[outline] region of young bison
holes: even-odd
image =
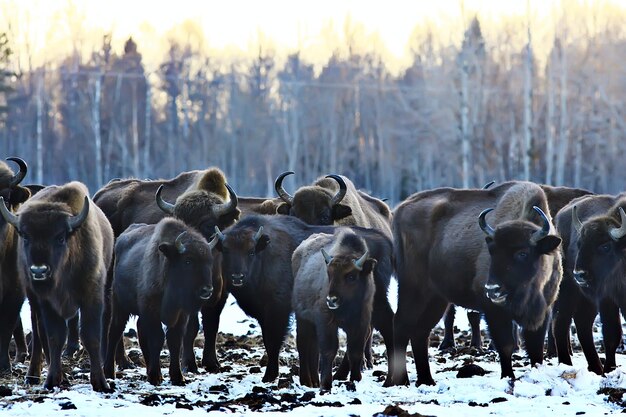
[[[179,220],[167,217],[155,225],[137,224],[130,227],[118,237],[115,247],[115,265],[112,292],[112,315],[105,364],[105,375],[113,379],[116,348],[121,339],[128,317],[132,314],[138,316],[137,328],[140,346],[146,362],[148,381],[155,386],[163,381],[159,359],[165,336],[161,324],[167,325],[167,342],[170,353],[170,364],[169,373],[172,384],[181,386],[185,383],[180,366],[180,353],[184,333],[190,316],[197,315],[202,303],[210,298],[213,292],[212,277],[213,260],[211,251],[216,243],[216,238],[209,242],[199,233]]]
[[[320,386],[318,368],[321,373],[321,391],[330,391],[332,383],[332,364],[338,349],[338,327],[344,329],[347,335],[347,354],[350,365],[350,380],[361,381],[362,354],[369,332],[375,287],[373,273],[377,261],[369,257],[369,251],[365,241],[351,230],[337,230],[336,235],[316,234],[309,237],[296,250],[292,258],[292,267],[295,275],[292,301],[297,321],[297,344],[300,360],[300,381],[302,385],[314,387]],[[321,367],[319,365],[321,352]]]

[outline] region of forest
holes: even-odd
[[[492,180],[527,179],[548,184],[580,187],[612,194],[626,189],[621,170],[626,150],[626,24],[606,23],[586,32],[574,22],[561,23],[546,51],[536,52],[530,28],[520,23],[485,40],[479,17],[474,17],[459,31],[461,42],[440,39],[427,31],[413,41],[411,65],[394,74],[379,53],[348,47],[333,54],[321,66],[305,61],[297,50],[280,60],[271,49],[260,46],[255,57],[229,61],[205,55],[184,41],[171,41],[167,53],[153,70],[146,70],[140,47],[130,36],[119,51],[112,46],[110,35],[103,38],[100,47],[87,56],[76,51],[44,65],[16,69],[11,64],[11,38],[5,33],[0,39],[0,106],[0,148],[5,156],[20,156],[30,164],[28,181],[47,184],[80,179],[94,192],[113,177],[166,178],[185,170],[219,166],[239,195],[272,196],[274,178],[289,169],[297,174],[284,183],[292,189],[329,173],[345,174],[364,189],[395,204],[418,190],[444,186],[479,187]]]

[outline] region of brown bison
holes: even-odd
[[[396,384],[408,384],[405,359],[407,343],[411,340],[418,375],[417,384],[434,385],[428,361],[428,340],[431,329],[439,321],[449,302],[484,313],[490,333],[500,357],[502,376],[514,378],[511,360],[513,349],[512,321],[517,322],[522,328],[528,354],[533,365],[543,361],[543,344],[552,305],[555,301],[562,275],[560,254],[556,249],[562,240],[552,232],[546,195],[540,187],[532,183],[519,182],[506,187],[499,186],[486,190],[466,190],[443,188],[414,194],[398,206],[394,213],[394,245],[398,283],[398,309],[394,321],[395,353],[393,376]],[[488,223],[485,216],[492,211],[491,219]]]
[[[366,242],[351,230],[338,229],[334,235],[326,234],[314,234],[300,244],[294,253],[292,259],[292,267],[295,278],[292,299],[297,325],[297,345],[300,361],[300,384],[312,387],[320,386],[322,391],[330,391],[332,383],[332,365],[338,350],[338,328],[341,327],[347,333],[347,354],[350,366],[350,380],[360,382],[364,346],[369,333],[375,288],[373,273],[377,260],[371,257]],[[318,370],[321,374],[321,387]]]
[[[9,348],[11,337],[14,332],[17,345],[22,351],[18,353],[18,360],[25,356],[23,331],[20,332],[21,326],[19,315],[25,297],[23,287],[20,281],[17,266],[17,248],[18,236],[14,228],[9,226],[3,217],[0,221],[0,316],[0,322],[0,375],[11,374],[11,365],[9,355]],[[0,197],[4,199],[3,207],[8,211],[13,212],[31,196],[31,191],[19,185],[27,173],[27,165],[21,158],[11,157],[6,159],[19,165],[19,170],[16,174],[4,161],[0,161]]]
[[[559,362],[572,365],[569,347],[571,322],[573,317],[575,323],[578,337],[588,363],[588,369],[598,374],[611,371],[616,368],[615,353],[621,341],[622,333],[619,310],[626,311],[626,291],[624,287],[624,278],[626,274],[626,257],[624,253],[626,230],[626,195],[622,194],[617,196],[605,195],[597,195],[587,196],[574,200],[557,214],[555,221],[557,229],[563,239],[564,275],[559,294],[554,310],[554,336],[556,343]],[[600,314],[606,358],[603,368],[595,348],[592,332],[593,323],[599,310]]]
[[[161,384],[160,353],[165,337],[160,323],[167,325],[167,342],[170,353],[170,364],[169,373],[172,384],[181,385],[185,383],[180,366],[180,355],[183,336],[190,316],[197,316],[201,306],[211,297],[213,291],[212,272],[213,265],[212,250],[216,242],[216,237],[210,243],[199,233],[181,221],[173,218],[165,218],[155,225],[134,224],[119,236],[115,245],[115,262],[112,292],[112,314],[105,365],[105,375],[113,379],[116,347],[122,337],[123,330],[130,315],[138,315],[137,327],[140,345],[146,362],[148,381],[155,385]]]
[[[78,182],[73,182],[60,186],[48,186],[30,199],[14,214],[8,210],[0,198],[0,211],[7,222],[14,226],[20,236],[18,248],[18,268],[36,318],[33,329],[38,328],[42,339],[47,341],[48,375],[43,387],[50,389],[60,385],[63,379],[61,364],[61,352],[67,336],[66,320],[72,318],[80,311],[81,329],[81,339],[89,354],[91,367],[90,380],[94,391],[105,391],[109,389],[103,373],[100,354],[105,281],[113,250],[113,232],[108,221],[102,212],[89,198],[86,186]],[[38,381],[41,367],[41,341],[34,340],[32,357],[27,377],[28,382]]]

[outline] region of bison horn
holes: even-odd
[[[175,205],[165,201],[161,196],[162,191],[164,187],[164,185],[160,185],[155,195],[156,202],[158,207],[164,212],[169,215],[173,215],[174,211]]]
[[[18,227],[18,216],[12,213],[7,207],[5,203],[4,198],[0,196],[0,211],[5,221],[13,226],[17,229]]]
[[[619,206],[618,211],[619,209],[620,219],[620,227],[618,228],[612,228],[609,232],[609,233],[611,237],[614,241],[617,241],[626,235],[626,213],[625,213],[623,208]]]
[[[261,225],[258,230],[253,237],[253,239],[256,243],[258,241],[261,236],[262,236],[264,227]]]
[[[353,260],[354,267],[358,270],[360,271],[363,269],[364,263],[367,258],[369,254],[369,250],[366,250],[364,254],[361,257],[361,258]]]
[[[495,185],[495,181],[493,180],[485,184],[482,188],[484,190],[486,190],[489,189],[494,183]]]
[[[541,229],[533,233],[531,237],[531,244],[536,244],[540,240],[547,236],[549,234],[551,226],[549,221],[545,213],[537,206],[533,206],[533,208],[540,216],[542,220],[543,224]]]
[[[210,250],[213,250],[216,246],[219,240],[221,240],[220,237],[217,232],[209,242],[209,246]],[[221,232],[218,233],[220,233],[221,235]],[[217,230],[219,231],[219,229]],[[217,229],[217,226],[216,227]]]
[[[183,242],[182,241],[183,236],[186,234],[186,231],[184,231],[180,233],[175,240],[174,244],[179,254],[181,254],[185,253],[186,249],[186,248]]]
[[[212,209],[213,213],[216,217],[219,217],[232,212],[237,208],[238,202],[238,198],[236,194],[232,188],[229,184],[225,184],[226,187],[229,193],[230,200],[225,203],[214,205]]]
[[[22,159],[17,157],[10,157],[5,159],[16,163],[19,167],[18,173],[13,176],[9,183],[9,187],[12,188],[16,186],[23,180],[27,173],[27,166],[26,162]]]
[[[486,218],[485,218],[488,213],[494,210],[493,208],[489,208],[482,211],[479,216],[478,222],[481,229],[486,235],[492,238],[495,236],[495,230],[487,223]]]
[[[326,176],[326,178],[331,178],[338,182],[339,186],[339,190],[336,195],[332,197],[331,204],[334,205],[340,203],[345,196],[347,192],[347,187],[345,182],[341,176],[335,174],[331,174]]]
[[[577,212],[577,206],[574,206],[572,210],[572,221],[575,229],[579,234],[583,226],[583,224],[580,219]]]
[[[293,203],[293,197],[289,193],[284,190],[282,183],[284,178],[289,175],[296,174],[292,171],[287,171],[282,173],[276,178],[274,186],[277,193],[282,200],[286,203],[292,205]]]
[[[330,254],[329,255],[323,247],[321,250],[321,252],[324,258],[325,262],[327,265],[331,263],[333,258]]]
[[[69,217],[67,221],[68,228],[70,233],[78,229],[84,222],[87,218],[89,211],[90,206],[89,199],[86,195],[84,201],[83,207],[78,215]]]

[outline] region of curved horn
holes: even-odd
[[[321,252],[324,258],[325,262],[327,265],[331,263],[333,258],[330,254],[328,254],[324,248],[321,248]]]
[[[17,229],[18,227],[18,216],[14,214],[7,208],[3,197],[0,196],[0,211],[5,221],[13,226]]]
[[[326,176],[326,178],[331,178],[338,182],[340,188],[336,195],[332,198],[331,203],[333,205],[340,203],[341,201],[345,196],[347,192],[347,187],[342,177],[338,175],[334,174],[331,174]]]
[[[18,185],[22,181],[26,175],[28,167],[25,161],[20,158],[16,157],[10,157],[5,159],[16,163],[19,167],[18,173],[13,176],[9,183],[9,187],[14,187]]]
[[[75,216],[70,216],[67,221],[68,228],[70,233],[78,229],[84,222],[87,218],[89,211],[90,206],[89,199],[86,195],[85,197],[83,206],[79,214]]]
[[[230,185],[226,183],[225,185],[229,193],[230,200],[225,203],[214,205],[212,209],[214,216],[218,217],[222,216],[235,210],[238,204],[238,198],[236,194]]]
[[[262,236],[264,227],[261,225],[258,230],[253,237],[253,239],[256,243],[258,241],[261,236]]]
[[[282,183],[284,178],[289,175],[296,174],[292,171],[287,171],[282,173],[276,178],[274,186],[277,193],[282,200],[288,204],[293,205],[293,197],[283,189]]]
[[[623,208],[619,206],[618,211],[619,209],[620,219],[620,227],[618,228],[614,228],[610,229],[609,233],[611,237],[614,241],[617,241],[626,235],[626,214]]]
[[[577,231],[579,234],[583,226],[583,224],[579,218],[577,212],[577,206],[573,206],[572,213],[572,222],[576,231]]]
[[[542,218],[543,224],[541,229],[533,233],[530,240],[531,244],[535,244],[549,234],[550,230],[550,222],[547,217],[545,213],[537,206],[533,206],[533,208],[540,216]]]
[[[485,184],[482,188],[484,190],[486,190],[489,189],[494,183],[495,185],[495,181],[493,180]]]
[[[220,241],[224,241],[225,237],[225,236],[220,230],[218,226],[215,226],[214,230],[215,230],[216,235],[219,239]]]
[[[479,225],[482,231],[488,236],[492,238],[495,236],[495,230],[487,223],[486,218],[485,218],[488,213],[494,210],[493,208],[489,208],[484,210],[480,213],[478,220]]]
[[[181,254],[185,253],[186,249],[186,248],[183,242],[182,241],[183,236],[188,232],[184,231],[180,233],[175,240],[174,244],[179,254]]]
[[[369,250],[366,250],[364,254],[359,259],[353,260],[353,263],[356,269],[360,271],[363,269],[363,265],[369,254]]]
[[[217,233],[213,235],[213,238],[208,242],[210,250],[213,250],[216,246],[218,242],[220,239],[219,235]]]
[[[160,185],[155,195],[156,202],[158,207],[164,212],[169,215],[173,215],[174,211],[175,205],[165,201],[161,196],[162,191],[164,187],[164,185]]]

